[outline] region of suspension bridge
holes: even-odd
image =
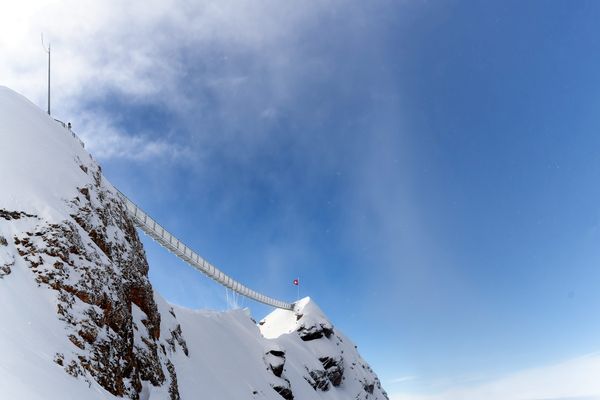
[[[118,190],[118,193],[125,205],[128,213],[136,225],[144,232],[162,246],[185,262],[227,288],[236,293],[264,304],[278,308],[289,310],[294,310],[294,304],[275,299],[253,290],[240,283],[229,276],[207,261],[165,229],[127,197]]]
[[[185,262],[227,288],[238,294],[267,305],[283,309],[290,310],[294,310],[294,303],[290,303],[275,299],[251,289],[232,278],[210,263],[194,251],[165,229],[124,194],[116,189],[119,196],[125,204],[127,212],[134,222],[136,226],[162,246]],[[52,118],[70,133],[73,138],[77,140],[82,147],[85,147],[84,143],[72,129],[70,125],[58,119]]]
[[[200,271],[220,284],[236,293],[264,304],[278,308],[289,310],[294,310],[294,304],[275,299],[253,290],[228,276],[216,267],[207,261],[166,230],[152,218],[121,192],[117,189],[119,195],[125,204],[128,213],[138,227],[163,247],[196,269]],[[85,146],[82,140],[72,131],[70,123],[66,123],[51,116],[50,99],[50,73],[51,49],[49,43],[47,48],[44,43],[43,34],[42,35],[42,43],[44,50],[48,55],[48,94],[47,115],[63,126],[79,143],[83,148]]]

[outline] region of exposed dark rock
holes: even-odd
[[[171,382],[169,388],[170,400],[180,400],[180,396],[178,386],[177,377],[174,365],[170,362],[172,361],[167,361],[166,363],[167,367],[171,380]]]
[[[88,201],[89,202],[91,200],[90,197],[89,189],[87,188],[81,188],[80,187],[79,192],[83,194]]]
[[[329,380],[326,371],[322,370],[313,370],[309,372],[309,376],[304,377],[307,382],[312,386],[314,390],[327,391],[329,390]]]
[[[72,361],[65,367],[65,371],[70,375],[74,377],[84,376],[84,373],[82,369],[78,363],[74,360],[70,360]]]
[[[34,215],[28,214],[24,212],[18,211],[9,211],[4,209],[0,209],[0,218],[7,220],[16,220],[25,217],[37,217]]]
[[[375,385],[381,392],[385,398],[385,399],[389,399],[387,393],[383,388],[379,379],[376,375],[375,377]]]
[[[273,389],[286,400],[293,400],[294,398],[293,393],[290,388],[279,386],[274,386]]]
[[[267,351],[265,355],[264,360],[268,367],[274,375],[281,378],[284,370],[285,360],[285,352],[281,350],[277,349],[272,349]]]
[[[11,265],[0,265],[0,279],[8,275],[12,272]]]
[[[272,364],[269,366],[274,375],[278,377],[281,377],[283,373],[284,367],[284,363],[280,363],[282,364],[278,364],[274,365]]]
[[[60,353],[56,353],[54,358],[54,362],[59,365],[62,366],[64,365],[64,355]]]
[[[309,341],[322,338],[323,337],[330,338],[333,333],[333,328],[324,324],[319,324],[308,327],[301,325],[297,330],[300,336],[303,341]]]
[[[385,391],[382,387],[380,382],[378,378],[375,376],[373,381],[361,381],[362,386],[364,391],[369,394],[373,394],[375,392],[375,388],[379,389],[383,395],[385,399],[388,399],[387,393]]]
[[[272,349],[268,351],[268,353],[273,355],[277,357],[285,357],[285,352],[281,350],[278,350]]]
[[[332,357],[323,357],[319,358],[325,369],[328,377],[333,386],[337,387],[341,384],[343,379],[344,373],[343,359],[341,356],[337,359]]]
[[[272,385],[273,389],[282,397],[287,400],[293,400],[294,396],[292,390],[291,390],[289,381],[285,380],[284,379],[284,384]]]
[[[182,350],[186,356],[189,356],[189,352],[186,341],[183,339],[181,326],[178,324],[176,328],[171,331],[171,337],[165,340],[170,346],[171,351],[175,352],[176,348],[175,343],[178,343],[182,349]]]
[[[10,274],[12,271],[11,267],[14,265],[14,256],[10,255],[3,250],[2,251],[5,256],[0,255],[0,279]],[[8,246],[8,242],[5,237],[0,235],[0,247],[4,247]]]

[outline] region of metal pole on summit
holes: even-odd
[[[47,49],[45,46],[43,36],[43,32],[41,35],[42,45],[44,49],[44,50],[48,55],[48,80],[47,107],[47,114],[51,116],[51,105],[50,100],[51,88],[50,84],[51,60],[51,44],[49,43]]]

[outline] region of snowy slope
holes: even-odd
[[[45,399],[264,399],[387,399],[376,376],[360,356],[352,342],[336,329],[312,300],[304,299],[298,303],[295,311],[276,310],[257,325],[245,311],[216,312],[187,309],[170,305],[153,289],[147,277],[148,265],[136,231],[112,185],[103,177],[99,166],[70,132],[20,95],[0,86],[0,398]]]
[[[73,345],[66,336],[63,322],[58,319],[56,313],[56,301],[54,293],[37,285],[24,260],[20,257],[12,240],[7,240],[21,232],[32,230],[38,221],[30,218],[9,219],[4,214],[0,219],[0,272],[0,306],[0,398],[27,399],[68,398],[113,399],[112,395],[98,385],[74,379],[53,361],[55,353],[67,351]],[[78,173],[79,169],[74,167],[74,156],[90,162],[90,158],[75,139],[69,136],[59,124],[53,122],[35,106],[5,87],[0,87],[0,210],[7,212],[24,212],[31,215],[36,214],[50,222],[61,221],[67,213],[64,198],[75,197],[76,187],[83,185],[85,177]]]
[[[74,137],[58,123],[54,121],[36,106],[7,88],[0,87],[0,203],[5,210],[19,210],[30,213],[35,213],[42,218],[50,222],[60,221],[68,214],[67,205],[64,200],[73,198],[76,194],[76,188],[84,185],[88,179],[79,169],[77,159],[86,164],[92,163],[91,157]]]

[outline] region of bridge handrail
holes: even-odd
[[[63,121],[56,118],[53,118],[55,122],[58,122],[62,127],[70,132],[73,138],[75,138],[83,148],[85,148],[85,144],[73,130],[64,122]]]
[[[165,229],[121,192],[117,190],[119,195],[125,203],[128,212],[137,226],[161,245],[190,265],[203,273],[220,284],[244,296],[267,305],[288,310],[293,310],[293,304],[285,302],[266,296],[251,289],[230,277],[203,258]]]

